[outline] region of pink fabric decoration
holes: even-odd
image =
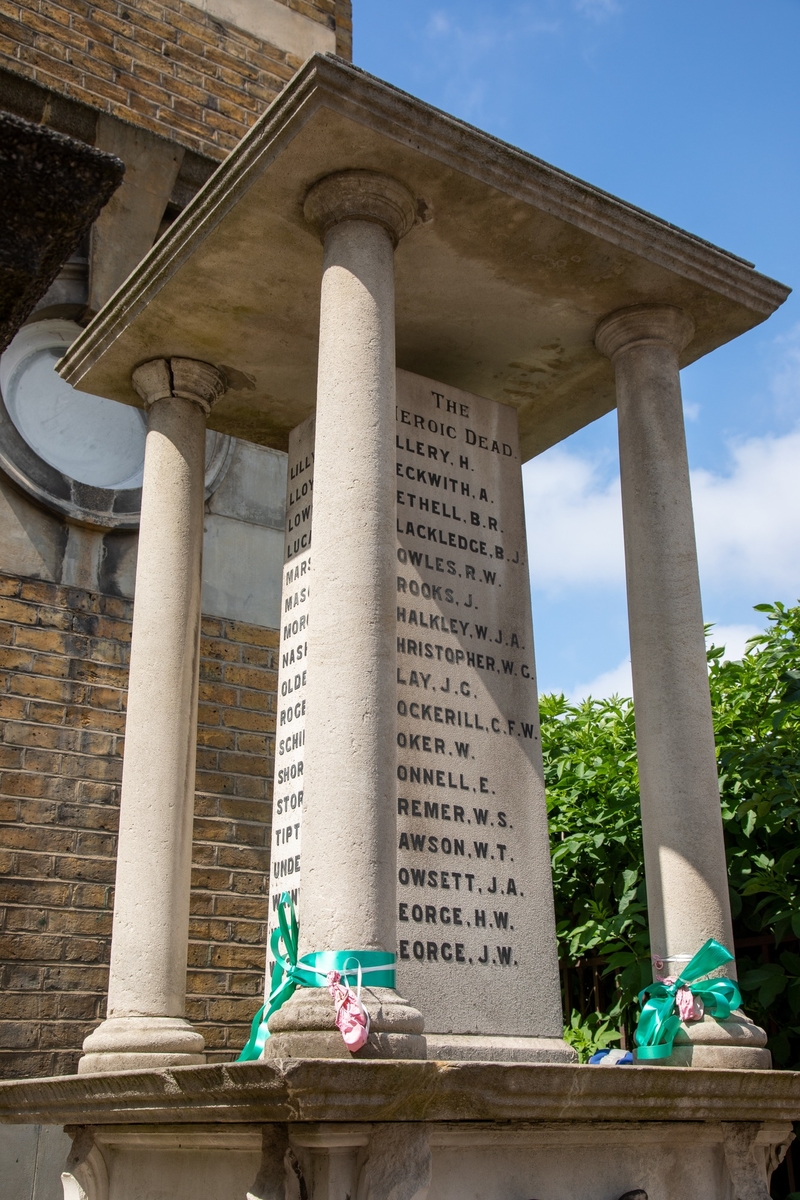
[[[362,1048],[368,1040],[370,1025],[370,1018],[360,999],[360,985],[356,994],[348,985],[341,982],[341,974],[337,971],[331,971],[327,976],[328,989],[334,1001],[335,1009],[335,1022],[349,1051],[352,1053]]]
[[[675,999],[681,1019],[686,1022],[700,1020],[704,1014],[704,1004],[701,998],[694,996],[689,987],[681,987],[676,994]]]
[[[701,1020],[704,1014],[704,1002],[700,997],[694,996],[687,985],[678,989],[675,996],[675,1001],[681,1020],[685,1022]],[[658,981],[669,986],[675,982],[675,978],[657,976]]]

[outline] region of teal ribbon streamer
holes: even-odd
[[[681,1019],[675,1012],[677,991],[682,987],[688,987],[693,995],[702,999],[707,1013],[719,1021],[725,1020],[733,1010],[741,1006],[742,1000],[738,986],[733,980],[726,978],[707,979],[710,972],[733,960],[733,955],[712,937],[696,953],[672,984],[653,982],[639,993],[639,1003],[643,1006],[635,1036],[637,1061],[665,1059],[671,1055],[675,1037],[681,1025]]]
[[[278,924],[270,936],[270,950],[275,962],[267,1001],[258,1011],[252,1021],[249,1039],[236,1062],[254,1061],[260,1058],[269,1037],[268,1020],[294,993],[297,987],[322,987],[330,971],[338,971],[347,985],[351,987],[350,978],[357,979],[360,971],[365,983],[372,987],[395,988],[395,954],[383,951],[357,950],[312,952],[298,959],[299,927],[293,902],[289,893],[282,893],[277,911]]]

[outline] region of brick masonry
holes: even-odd
[[[55,92],[145,128],[211,158],[221,159],[231,150],[300,66],[300,59],[248,33],[221,22],[183,0],[0,0],[0,66]],[[278,0],[293,10],[336,31],[337,54],[351,57],[352,26],[350,0]]]
[[[83,1038],[105,1014],[132,603],[118,598],[0,574],[0,1010],[0,1078],[42,1076],[73,1072]],[[263,986],[279,631],[208,617],[203,618],[187,1014],[206,1037],[210,1059],[231,1060],[243,1044]]]

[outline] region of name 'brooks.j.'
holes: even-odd
[[[553,956],[552,904],[539,730],[516,410],[403,371],[397,371],[396,504],[397,907],[397,989],[424,1013],[428,1033],[486,1033],[487,991],[491,991],[492,1034],[525,1035],[537,1021],[537,991],[531,980]],[[305,660],[305,633],[313,614],[311,560],[314,418],[294,430],[290,442],[270,889],[270,928],[274,927],[279,894],[289,890],[301,910],[301,850],[306,680],[314,664]]]
[[[401,371],[398,375],[396,442],[397,596],[397,798],[398,990],[425,1014],[427,1032],[483,1034],[490,991],[493,1034],[525,1035],[536,1020],[530,977],[552,952],[546,941],[539,947],[537,863],[547,842],[516,410]]]

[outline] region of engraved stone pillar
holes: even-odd
[[[649,917],[655,974],[674,976],[710,936],[734,951],[688,466],[681,400],[678,355],[693,337],[694,321],[676,307],[636,306],[610,314],[599,324],[595,339],[598,349],[613,361],[616,380],[629,625]],[[682,1028],[669,1063],[727,1067],[770,1067],[763,1032],[741,1015],[721,1024],[709,1017]]]
[[[394,460],[395,406],[394,247],[415,222],[415,200],[398,181],[371,172],[351,171],[327,177],[313,186],[305,201],[306,216],[324,241],[314,474],[314,544],[312,560],[302,865],[301,954],[321,950],[394,950],[396,897],[395,600]],[[271,1020],[268,1056],[346,1057],[348,1053],[333,1021],[333,1005],[326,989],[301,989]],[[391,990],[375,988],[365,993],[373,1031],[360,1056],[424,1057],[423,1019]]]
[[[148,416],[124,754],[107,1019],[86,1039],[79,1072],[109,1071],[204,1062],[202,1037],[184,1019],[188,936],[199,656],[206,416],[225,389],[224,379],[212,365],[175,358],[148,362],[133,372],[133,384],[147,407]]]

